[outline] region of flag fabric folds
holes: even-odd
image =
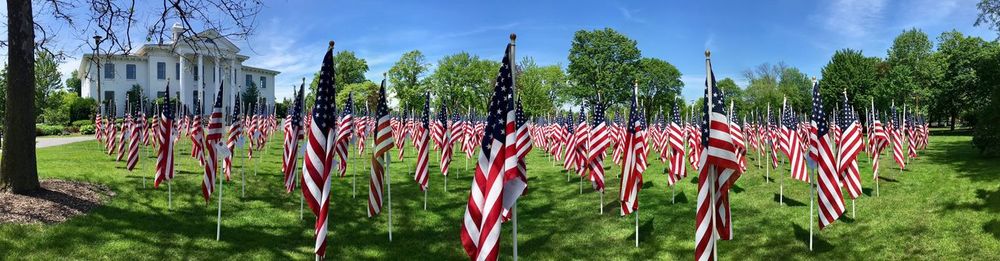
[[[501,212],[512,208],[527,186],[527,179],[517,171],[516,124],[513,98],[514,90],[514,44],[508,44],[488,107],[488,111],[475,172],[470,191],[469,199],[463,219],[460,237],[465,250],[471,260],[497,260],[500,240]]]
[[[315,239],[314,251],[317,256],[325,256],[329,206],[329,197],[331,192],[330,181],[330,173],[334,166],[333,153],[335,140],[336,120],[335,93],[336,84],[334,80],[335,70],[333,60],[333,42],[324,56],[316,93],[315,103],[312,109],[312,121],[310,125],[304,158],[302,173],[302,183],[304,199],[308,204],[310,209],[316,216],[314,235]]]
[[[822,229],[830,224],[840,217],[844,210],[844,204],[842,194],[840,187],[840,178],[836,171],[835,157],[830,135],[831,135],[825,110],[821,100],[818,83],[814,82],[813,86],[812,113],[810,120],[809,139],[809,156],[816,164],[817,171],[816,190],[819,209],[819,227]]]

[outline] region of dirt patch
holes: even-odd
[[[84,214],[99,206],[116,194],[105,186],[91,184],[82,182],[58,180],[42,180],[41,185],[42,189],[29,195],[20,195],[8,193],[0,193],[0,223],[43,223],[47,224],[63,222],[75,216]]]

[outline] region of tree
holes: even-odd
[[[561,86],[565,80],[565,76],[561,69],[558,65],[542,66],[537,65],[532,57],[524,57],[519,64],[520,73],[516,76],[517,92],[522,101],[522,105],[526,116],[531,117],[543,117],[555,112],[556,104],[554,90],[557,86]]]
[[[82,96],[82,83],[80,78],[78,78],[78,72],[77,70],[73,70],[70,74],[70,78],[67,79],[65,83],[67,88],[73,93],[74,93],[78,96]]]
[[[783,73],[788,66],[783,63],[774,64],[764,63],[743,72],[745,79],[749,82],[742,96],[744,101],[743,110],[750,110],[766,114],[766,110],[769,106],[773,110],[780,107],[783,95],[779,90],[778,86]]]
[[[499,62],[482,59],[475,55],[471,55],[465,52],[446,56],[440,59],[435,70],[426,80],[431,93],[438,97],[435,106],[443,103],[449,108],[473,108],[478,111],[485,111],[492,91],[491,87],[499,67]]]
[[[421,95],[428,89],[422,84],[421,79],[428,70],[429,66],[424,55],[418,50],[414,50],[404,54],[391,68],[387,74],[389,84],[388,88],[393,92],[398,100],[401,111],[418,108],[421,101]]]
[[[44,109],[51,107],[49,98],[53,93],[62,88],[61,74],[58,70],[58,63],[52,54],[45,52],[38,52],[36,58],[34,79],[35,77],[35,112],[40,116]]]
[[[778,84],[778,90],[783,96],[787,98],[788,105],[797,112],[805,112],[806,110],[811,108],[812,86],[812,80],[798,69],[793,67],[789,67],[784,69],[780,80]]]
[[[632,87],[641,68],[640,58],[641,54],[634,40],[610,28],[590,31],[581,30],[576,32],[572,41],[568,58],[570,62],[567,70],[572,83],[568,87],[562,89],[578,103],[596,100],[598,92],[602,92],[602,96],[613,104],[625,104],[632,96]]]
[[[6,106],[7,81],[8,69],[6,66],[0,70],[0,124],[5,124]]]
[[[258,101],[260,100],[259,91],[255,83],[251,82],[249,86],[241,94],[241,98],[243,101],[244,108],[246,108],[242,111],[246,114],[252,114],[256,108]],[[311,108],[311,106],[303,108]]]
[[[261,10],[262,3],[258,1],[240,2],[229,0],[165,0],[160,4],[153,4],[141,9],[134,8],[137,1],[111,0],[86,2],[84,22],[77,23],[63,10],[72,10],[76,2],[70,1],[37,1],[40,8],[34,10],[33,1],[23,0],[7,0],[7,41],[0,42],[0,46],[7,46],[7,67],[11,68],[7,77],[6,104],[2,160],[0,164],[0,191],[8,191],[19,194],[31,193],[39,189],[35,151],[35,119],[38,114],[35,97],[38,86],[49,87],[49,82],[36,80],[36,48],[41,49],[43,53],[52,54],[47,48],[54,35],[48,34],[56,27],[63,27],[61,23],[70,24],[74,32],[99,34],[103,54],[130,53],[132,47],[142,45],[132,43],[132,32],[146,31],[146,40],[159,43],[174,42],[173,47],[182,42],[196,47],[192,23],[204,29],[214,29],[225,37],[236,36],[245,38],[253,32],[257,13]],[[137,30],[135,17],[147,17],[155,21],[143,30]],[[183,30],[175,34],[167,22],[176,20],[185,26]],[[37,24],[35,14],[51,15],[53,19],[38,19],[42,21],[51,20],[51,24]],[[206,48],[195,48],[194,52],[207,52]],[[42,33],[36,38],[35,29]],[[96,49],[97,46],[90,46],[85,49]],[[171,41],[179,36],[181,41]],[[91,36],[78,35],[85,39]],[[56,83],[62,82],[57,78]]]
[[[348,95],[353,93],[354,111],[357,114],[364,113],[363,109],[375,110],[378,100],[378,95],[379,85],[376,84],[370,81],[366,81],[361,83],[353,83],[342,87],[343,90],[337,95],[335,101],[339,109],[345,106]]]
[[[820,93],[825,107],[830,109],[840,107],[845,90],[855,108],[864,108],[869,105],[872,99],[881,108],[887,108],[894,99],[898,105],[906,102],[901,98],[890,95],[879,95],[873,90],[884,89],[880,72],[883,64],[880,58],[864,56],[860,50],[844,49],[835,52],[829,63],[821,69],[822,79],[820,86]]]
[[[925,34],[917,28],[904,31],[896,37],[892,46],[888,51],[886,62],[888,69],[888,74],[882,88],[876,89],[874,95],[880,97],[895,97],[902,98],[906,104],[914,105],[919,100],[925,100],[930,97],[932,89],[942,72],[939,67],[939,62],[934,59],[932,48],[933,44]]]
[[[355,83],[361,83],[367,81],[364,75],[369,69],[367,62],[363,59],[357,57],[353,51],[344,50],[335,53],[333,57],[336,73],[334,79],[337,87],[336,92],[337,95],[343,90],[342,86]],[[310,90],[305,97],[306,103],[304,108],[312,108],[315,100],[315,95],[319,80],[319,72],[315,72],[308,88]]]
[[[657,58],[642,58],[640,61],[640,68],[636,77],[639,82],[639,89],[640,97],[646,110],[652,112],[660,113],[664,107],[669,108],[680,94],[680,91],[684,84],[681,80],[681,73],[677,68],[668,62]]]
[[[989,104],[991,94],[990,86],[980,85],[980,79],[977,74],[978,61],[983,59],[988,43],[979,37],[967,37],[957,31],[943,32],[938,38],[938,51],[939,59],[943,62],[941,84],[933,101],[934,110],[945,113],[949,119],[949,126],[954,130],[957,120],[961,117],[972,120],[974,125],[974,115]]]
[[[717,86],[720,90],[725,96],[725,101],[733,103],[734,108],[733,115],[737,116],[742,115],[742,113],[749,110],[745,103],[744,92],[733,79],[727,77],[717,82]],[[729,104],[725,104],[727,112],[729,112]]]
[[[35,132],[34,123],[36,119],[35,93],[35,46],[34,21],[31,1],[25,0],[8,0],[7,5],[7,13],[8,67],[7,80],[5,120],[2,159],[0,163],[0,190],[21,194],[30,193],[40,188],[36,167],[35,146]]]
[[[364,74],[369,70],[366,60],[357,57],[353,51],[338,51],[334,56],[334,60],[337,72],[335,77],[336,83],[340,86],[356,83],[361,83],[366,81]]]
[[[979,13],[974,24],[976,26],[986,25],[990,30],[1000,32],[1000,0],[980,0],[977,6]]]

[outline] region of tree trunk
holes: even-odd
[[[953,111],[950,116],[950,130],[953,131],[955,130],[956,120],[957,117],[955,112]]]
[[[4,131],[6,137],[3,141],[2,163],[0,161],[0,190],[21,194],[30,193],[40,188],[36,166],[35,143],[35,129],[34,122],[35,118],[34,103],[35,84],[34,71],[34,38],[31,0],[7,0],[8,36],[9,47],[8,52],[8,76],[6,112]]]

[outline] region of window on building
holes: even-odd
[[[199,94],[198,90],[194,90],[193,93],[192,98],[192,102],[189,104],[193,104],[195,108],[196,108],[200,107],[199,100]],[[192,111],[192,113],[197,113],[194,111]]]
[[[164,91],[158,91],[157,94],[157,98],[165,98],[166,96],[166,92]]]
[[[164,62],[157,62],[157,79],[163,80],[166,76],[166,63]]]
[[[261,89],[265,89],[267,88],[266,83],[266,77],[262,76],[260,78],[260,87]]]
[[[193,77],[194,75],[194,80],[197,81],[199,80],[199,73],[200,71],[197,65],[193,66],[194,70],[193,70],[194,72]]]
[[[246,75],[245,76],[245,87],[247,87],[251,86],[253,82],[252,77],[253,76],[248,74]]]
[[[104,96],[102,97],[106,104],[109,104],[114,100],[115,96],[115,92],[113,91],[104,91]]]
[[[126,79],[131,80],[135,80],[136,78],[136,65],[134,64],[126,64]]]
[[[107,79],[114,79],[115,73],[115,67],[113,63],[105,63],[103,70],[104,70],[104,78]]]
[[[176,63],[175,66],[175,80],[180,80],[180,63]]]

